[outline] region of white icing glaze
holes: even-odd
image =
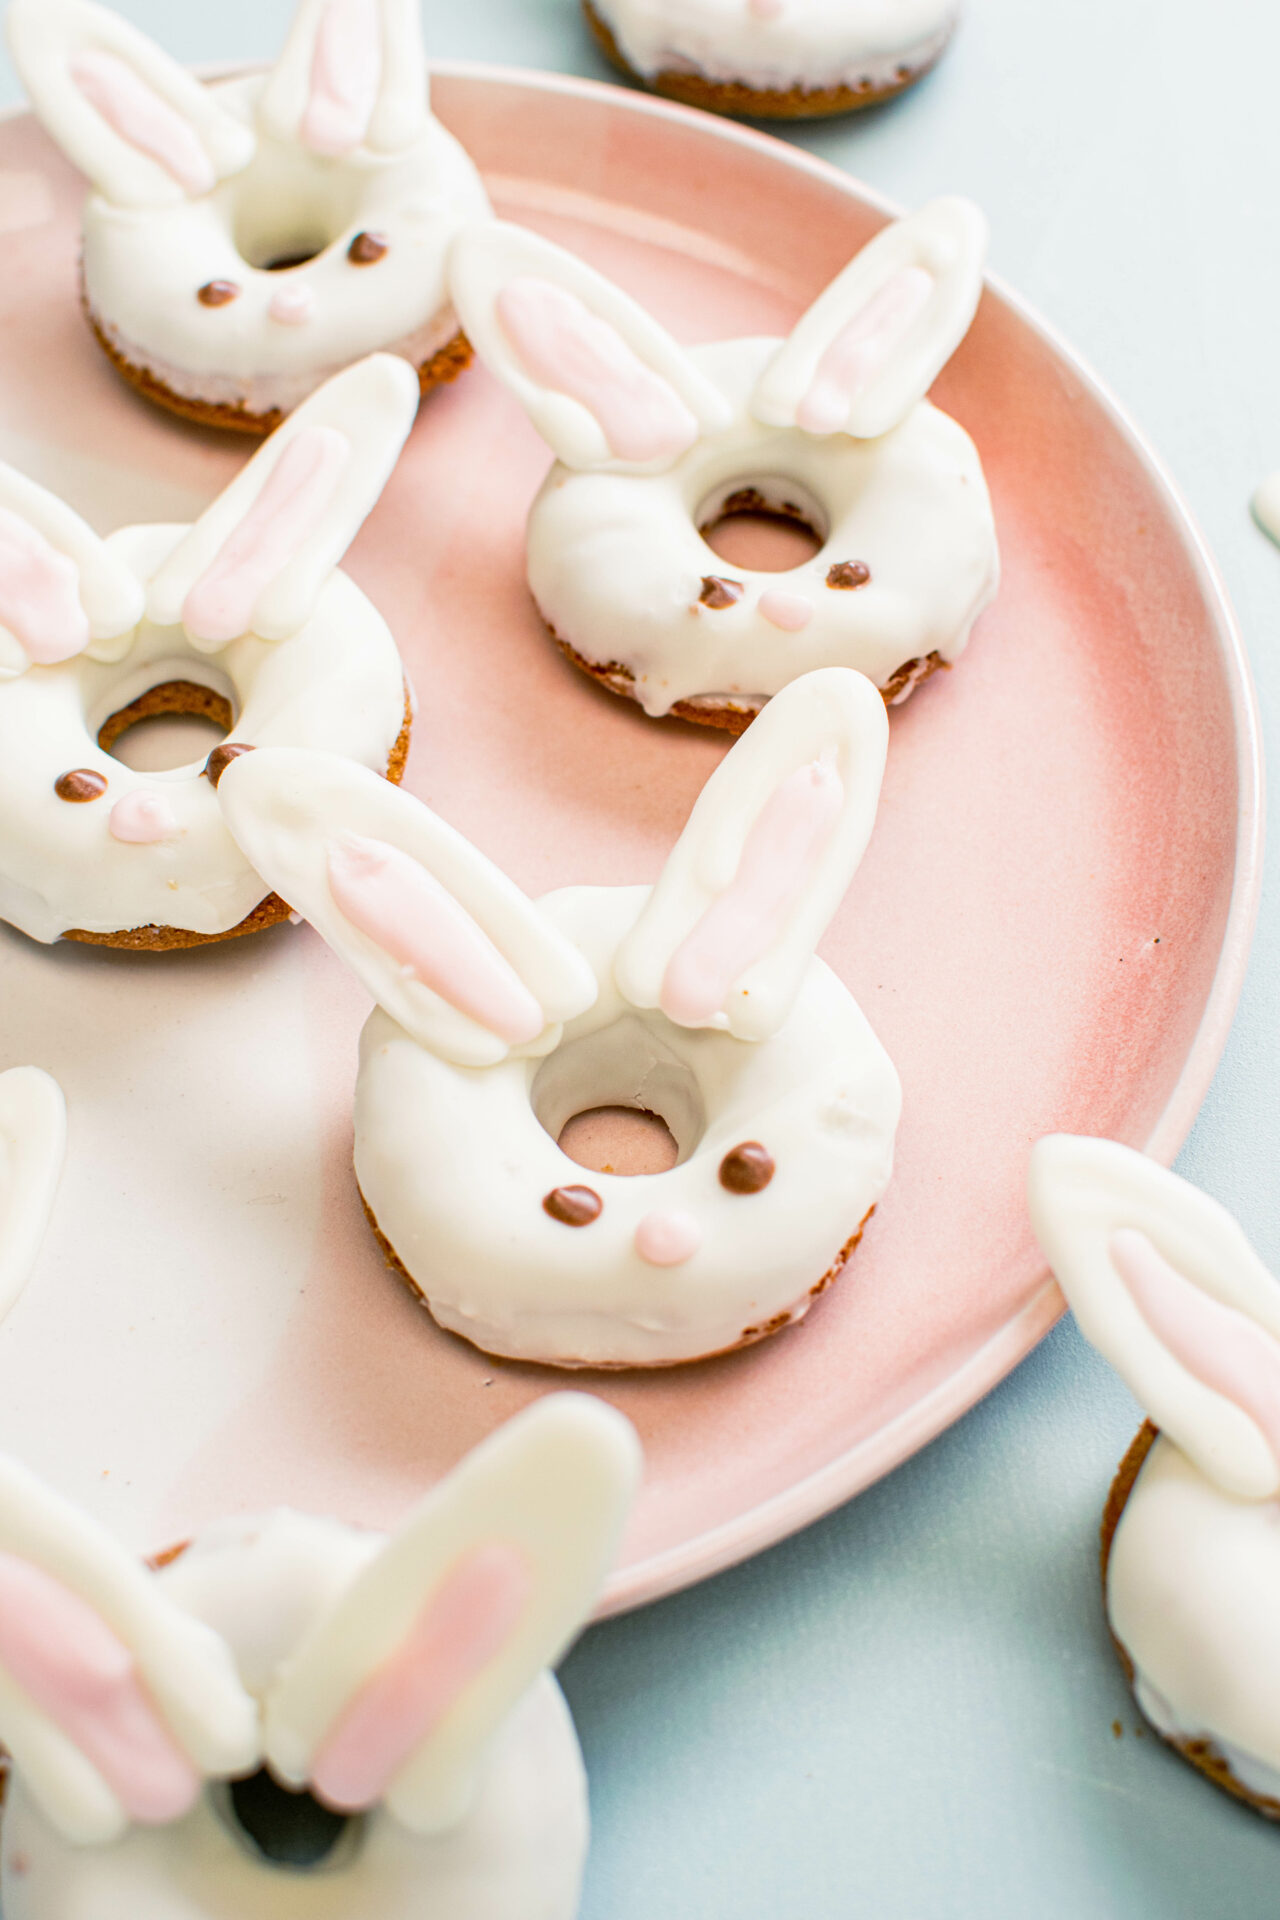
[[[8,27],[14,57],[36,108],[49,130],[94,183],[84,215],[83,281],[91,312],[114,349],[177,395],[260,415],[289,410],[341,367],[381,348],[423,363],[457,331],[443,274],[447,248],[464,223],[488,216],[488,202],[473,164],[429,112],[417,6],[410,0],[358,0],[357,18],[349,0],[304,0],[275,72],[203,86],[117,17],[85,0],[12,0]],[[187,193],[169,170],[121,138],[90,104],[71,71],[78,53],[104,47],[128,61],[200,141],[218,178],[209,190]],[[339,57],[353,21],[356,41],[376,37],[376,84],[363,138],[341,155],[321,152],[307,136],[320,39]],[[359,234],[374,234],[387,245],[382,258],[359,266],[348,255]],[[239,291],[222,305],[203,305],[198,290],[223,280]],[[270,261],[313,253],[304,266],[268,272]]]
[[[27,1718],[0,1676],[0,1734],[15,1752],[16,1775],[4,1808],[3,1897],[6,1920],[118,1919],[345,1920],[358,1912],[389,1920],[573,1920],[587,1836],[585,1780],[571,1721],[547,1668],[582,1624],[611,1562],[639,1473],[639,1449],[628,1423],[601,1402],[562,1394],[540,1402],[497,1434],[423,1502],[391,1539],[287,1512],[212,1527],[158,1575],[136,1564],[102,1532],[13,1467],[0,1464],[0,1540],[80,1594],[122,1636],[164,1721],[194,1748],[193,1728],[206,1741],[197,1758],[207,1783],[193,1812],[152,1829],[85,1825],[67,1783],[30,1769]],[[387,1797],[348,1826],[330,1857],[309,1871],[265,1860],[236,1819],[223,1780],[253,1771],[264,1752],[274,1772],[306,1782],[317,1729],[340,1719],[370,1671],[379,1671],[473,1549],[488,1555],[518,1551],[531,1570],[510,1629],[402,1767]],[[447,1643],[433,1657],[458,1670]]]
[[[1252,1790],[1275,1795],[1280,1778],[1280,1641],[1274,1624],[1280,1595],[1280,1472],[1271,1438],[1276,1406],[1273,1371],[1280,1368],[1280,1289],[1226,1209],[1145,1157],[1114,1143],[1052,1135],[1033,1149],[1029,1189],[1033,1225],[1083,1331],[1120,1372],[1161,1430],[1133,1485],[1113,1537],[1107,1572],[1107,1602],[1112,1631],[1134,1664],[1137,1699],[1159,1729],[1174,1740],[1209,1740]]]
[[[77,514],[56,497],[9,466],[0,466],[0,623],[9,618],[11,626],[0,625],[0,681],[25,672],[34,658],[12,615],[20,608],[27,640],[54,615],[55,634],[38,651],[45,665],[85,652],[97,660],[111,661],[122,656],[143,613],[144,591],[135,576]],[[80,619],[68,621],[63,606],[50,607],[48,593],[31,580],[30,542],[64,562],[70,577],[71,595]],[[60,630],[70,623],[78,626],[69,644],[62,644]]]
[[[32,524],[49,528],[80,567],[80,594],[93,620],[110,628],[123,610],[135,623],[123,635],[0,683],[0,916],[39,940],[53,941],[70,928],[106,933],[154,924],[216,935],[237,925],[269,892],[228,833],[201,761],[164,772],[137,773],[97,746],[97,730],[107,718],[164,681],[187,680],[214,689],[232,702],[234,742],[248,746],[298,745],[338,754],[383,775],[404,721],[404,678],[394,641],[377,611],[336,565],[380,491],[415,415],[418,388],[410,369],[385,355],[339,374],[274,435],[194,527],[129,527],[101,541],[50,497],[0,468],[0,502],[33,500]],[[302,513],[266,529],[253,519],[285,453],[312,431],[340,444],[334,483],[302,502]],[[211,579],[236,591],[213,597],[237,638],[193,639],[180,623],[197,587]],[[72,805],[58,795],[54,783],[74,769],[106,782],[98,799]]]
[[[0,1074],[0,1319],[8,1312],[19,1295],[33,1265],[51,1213],[65,1153],[66,1129],[65,1103],[58,1083],[38,1068],[14,1067]]]
[[[229,824],[255,863],[312,921],[381,1001],[364,1032],[356,1097],[356,1172],[374,1216],[441,1323],[492,1352],[559,1365],[658,1365],[699,1357],[800,1313],[888,1182],[901,1097],[895,1071],[847,990],[812,952],[847,885],[870,832],[885,750],[884,703],[861,677],[835,669],[797,682],[772,705],[712,778],[657,888],[570,888],[533,904],[419,803],[351,769],[295,752],[249,755],[226,770],[218,791]],[[539,1000],[548,1024],[536,1041],[512,1048],[432,994],[337,912],[328,881],[327,855],[349,830],[409,853],[455,894]],[[678,1142],[678,1165],[657,1176],[584,1175],[556,1143],[567,1120],[590,1107],[621,1104],[659,1111]],[[796,776],[831,792],[792,885],[758,893],[753,829]],[[679,1026],[660,1007],[671,962],[698,929],[708,930],[728,1005]],[[732,1149],[758,1140],[777,1167],[763,1192],[730,1191],[719,1174]],[[587,1182],[604,1207],[586,1226],[570,1226],[543,1206],[549,1195]],[[764,850],[786,872],[793,844],[785,835]]]
[[[564,252],[499,222],[471,229],[455,244],[449,270],[456,308],[478,352],[520,399],[559,457],[532,506],[527,537],[529,587],[549,627],[588,663],[625,670],[611,682],[657,717],[680,701],[758,706],[799,674],[824,666],[853,666],[883,687],[909,660],[956,659],[998,584],[998,554],[990,504],[978,453],[961,427],[921,397],[968,327],[980,289],[986,225],[969,202],[943,199],[883,231],[826,290],[786,341],[742,340],[682,350],[618,289]],[[618,347],[680,398],[702,431],[682,454],[623,460],[582,400],[578,358],[567,338],[559,347],[564,371],[548,384],[549,359],[536,380],[502,327],[501,296],[533,278],[566,291],[615,330]],[[699,530],[716,522],[727,499],[746,490],[813,523],[822,544],[813,558],[782,574],[731,566],[714,554]],[[879,302],[905,273],[928,277],[924,296],[885,312]],[[853,589],[830,584],[831,569],[861,563],[871,578]],[[704,582],[725,579],[740,590],[728,606],[704,603]],[[869,362],[841,344],[863,324],[874,352]],[[619,370],[616,388],[639,410],[644,390]],[[814,395],[828,432],[797,426]],[[601,358],[595,384],[608,394],[608,363]]]
[[[727,84],[738,83],[759,91],[847,87],[881,91],[900,83],[904,67],[914,71],[930,63],[948,40],[958,12],[958,0],[591,0],[597,13],[610,29],[628,66],[647,79],[667,71],[690,72]]]

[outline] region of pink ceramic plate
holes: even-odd
[[[1009,296],[994,290],[937,394],[974,434],[991,476],[1006,582],[962,663],[895,713],[881,820],[868,858],[824,949],[867,1010],[901,1071],[906,1101],[897,1177],[846,1277],[800,1327],[753,1351],[663,1376],[579,1379],[630,1413],[648,1449],[648,1484],[607,1604],[627,1608],[726,1566],[820,1515],[904,1459],[1008,1373],[1061,1311],[1026,1227],[1022,1176],[1029,1143],[1052,1127],[1108,1134],[1171,1158],[1192,1120],[1220,1052],[1244,965],[1258,880],[1260,759],[1246,666],[1213,566],[1150,453],[1076,360]],[[385,1273],[362,1219],[349,1166],[353,1051],[367,1003],[307,929],[160,960],[0,939],[0,1062],[33,1058],[61,1076],[72,1106],[72,1156],[42,1267],[0,1334],[0,1443],[17,1449],[143,1547],[162,1545],[221,1512],[287,1501],[382,1524],[498,1421],[558,1382],[548,1373],[490,1362],[440,1332]],[[427,405],[402,466],[349,561],[395,628],[422,699],[408,782],[529,888],[651,879],[725,743],[715,735],[644,719],[560,662],[524,592],[521,522],[548,456],[515,405],[476,371]],[[782,144],[663,103],[571,80],[449,66],[436,79],[437,109],[482,164],[499,209],[577,249],[642,297],[686,341],[784,328],[886,212],[850,180]],[[91,342],[76,307],[77,182],[28,119],[1,126],[0,452],[60,487],[98,522],[186,516],[237,468],[245,448],[174,422],[127,394]]]

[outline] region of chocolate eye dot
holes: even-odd
[[[775,1161],[762,1144],[753,1141],[741,1143],[727,1153],[720,1164],[719,1177],[722,1186],[731,1193],[747,1195],[762,1191],[772,1180],[775,1170]]]
[[[713,610],[723,610],[736,604],[743,597],[744,587],[742,583],[714,576],[703,577],[700,595],[701,604]]]
[[[389,252],[389,242],[383,234],[362,231],[355,236],[348,250],[348,258],[352,264],[359,266],[374,264],[381,260]]]
[[[108,783],[107,778],[97,771],[88,769],[76,769],[62,774],[55,782],[55,792],[61,800],[72,803],[82,803],[94,801],[107,791]]]
[[[545,1196],[542,1203],[544,1211],[552,1218],[563,1224],[573,1227],[581,1227],[591,1223],[602,1213],[603,1202],[595,1191],[586,1186],[574,1185],[554,1189]]]
[[[217,279],[207,283],[200,288],[197,296],[201,304],[213,308],[220,307],[230,303],[239,297],[241,289],[237,283],[223,279]]]
[[[826,583],[829,588],[840,590],[854,590],[869,583],[871,576],[869,567],[860,561],[834,563],[828,571]]]
[[[231,742],[225,742],[212,750],[207,759],[204,772],[215,789],[226,769],[235,758],[254,750],[250,745]]]

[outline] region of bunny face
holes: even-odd
[[[1133,1664],[1138,1701],[1160,1732],[1178,1744],[1209,1740],[1248,1790],[1280,1801],[1280,1527],[1280,1288],[1225,1209],[1146,1157],[1110,1142],[1053,1135],[1033,1149],[1029,1191],[1033,1225],[1084,1333],[1118,1370],[1162,1432],[1141,1465],[1112,1540],[1107,1568],[1107,1605],[1113,1632]]]
[[[951,33],[958,9],[957,0],[590,0],[593,10],[609,28],[628,67],[648,80],[672,71],[765,92],[848,87],[875,94],[900,86],[904,67],[913,72],[931,63]]]
[[[139,1920],[252,1919],[345,1920],[357,1912],[410,1920],[572,1920],[587,1836],[585,1784],[573,1725],[547,1668],[583,1622],[612,1558],[639,1472],[638,1446],[627,1423],[598,1401],[566,1394],[538,1403],[470,1457],[390,1539],[285,1512],[214,1528],[154,1575],[11,1465],[0,1472],[0,1529],[13,1543],[0,1557],[0,1726],[17,1775],[4,1811],[5,1920],[137,1915]],[[38,1601],[51,1625],[46,1634],[28,1604]]]
[[[393,351],[425,370],[458,332],[443,279],[446,248],[465,221],[487,217],[488,203],[473,165],[429,113],[417,0],[303,0],[282,57],[272,73],[203,86],[119,17],[87,0],[12,0],[8,31],[14,58],[47,129],[94,184],[85,212],[83,270],[88,311],[108,348],[172,400],[225,415],[224,423],[265,431],[335,370],[378,349]]]
[[[106,751],[119,728],[113,718],[159,688],[176,689],[171,705],[192,707],[203,697],[243,747],[285,741],[344,754],[382,773],[404,724],[404,675],[393,640],[374,608],[336,566],[385,482],[417,411],[417,385],[410,368],[390,356],[376,356],[336,377],[273,436],[193,528],[133,527],[101,540],[66,507],[10,470],[0,470],[0,677],[0,908],[0,915],[39,940],[52,941],[71,928],[98,934],[151,926],[216,936],[240,924],[267,892],[223,827],[205,761],[159,773],[136,773]]]
[[[470,230],[455,246],[450,269],[456,307],[482,359],[514,392],[559,457],[532,507],[528,527],[529,585],[546,622],[567,650],[655,716],[677,709],[693,719],[724,706],[750,713],[803,671],[850,665],[883,686],[911,686],[925,663],[954,660],[996,587],[998,566],[991,510],[977,454],[964,431],[922,396],[969,326],[979,295],[985,230],[968,202],[941,201],[883,231],[826,290],[785,342],[752,339],[683,351],[633,302],[579,261],[525,231],[497,224]],[[763,509],[809,524],[820,544],[814,558],[782,574],[727,566],[702,537],[726,512]]]
[[[839,668],[794,682],[715,772],[655,888],[572,888],[533,903],[423,806],[336,762],[281,752],[238,760],[218,788],[226,819],[248,856],[298,906],[380,1001],[364,1033],[356,1098],[356,1175],[377,1227],[438,1320],[488,1351],[559,1365],[669,1365],[754,1340],[801,1315],[837,1268],[888,1181],[901,1095],[894,1070],[846,989],[812,954],[862,856],[874,819],[888,736],[883,704],[866,679]],[[573,1114],[617,1104],[659,1111],[678,1142],[679,1164],[657,1176],[585,1175],[557,1143]]]

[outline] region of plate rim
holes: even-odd
[[[988,272],[984,286],[1026,326],[1083,385],[1139,465],[1166,509],[1210,610],[1231,708],[1238,794],[1232,887],[1218,960],[1198,1024],[1175,1085],[1142,1150],[1168,1166],[1185,1142],[1219,1065],[1243,986],[1260,902],[1265,824],[1265,778],[1261,721],[1249,659],[1222,573],[1177,482],[1130,412],[1082,355],[1003,277]],[[912,1457],[996,1388],[1049,1332],[1067,1308],[1047,1265],[1032,1296],[965,1361],[908,1409],[825,1465],[729,1521],[615,1571],[607,1582],[593,1619],[614,1617],[674,1594],[744,1562],[825,1517]],[[771,133],[611,82],[542,69],[462,59],[428,59],[429,76],[558,95],[700,131],[710,140],[744,148],[892,219],[905,209],[858,176]],[[264,69],[265,62],[232,60],[196,63],[191,70],[203,78],[221,79]],[[28,101],[0,106],[0,122],[35,115]]]

